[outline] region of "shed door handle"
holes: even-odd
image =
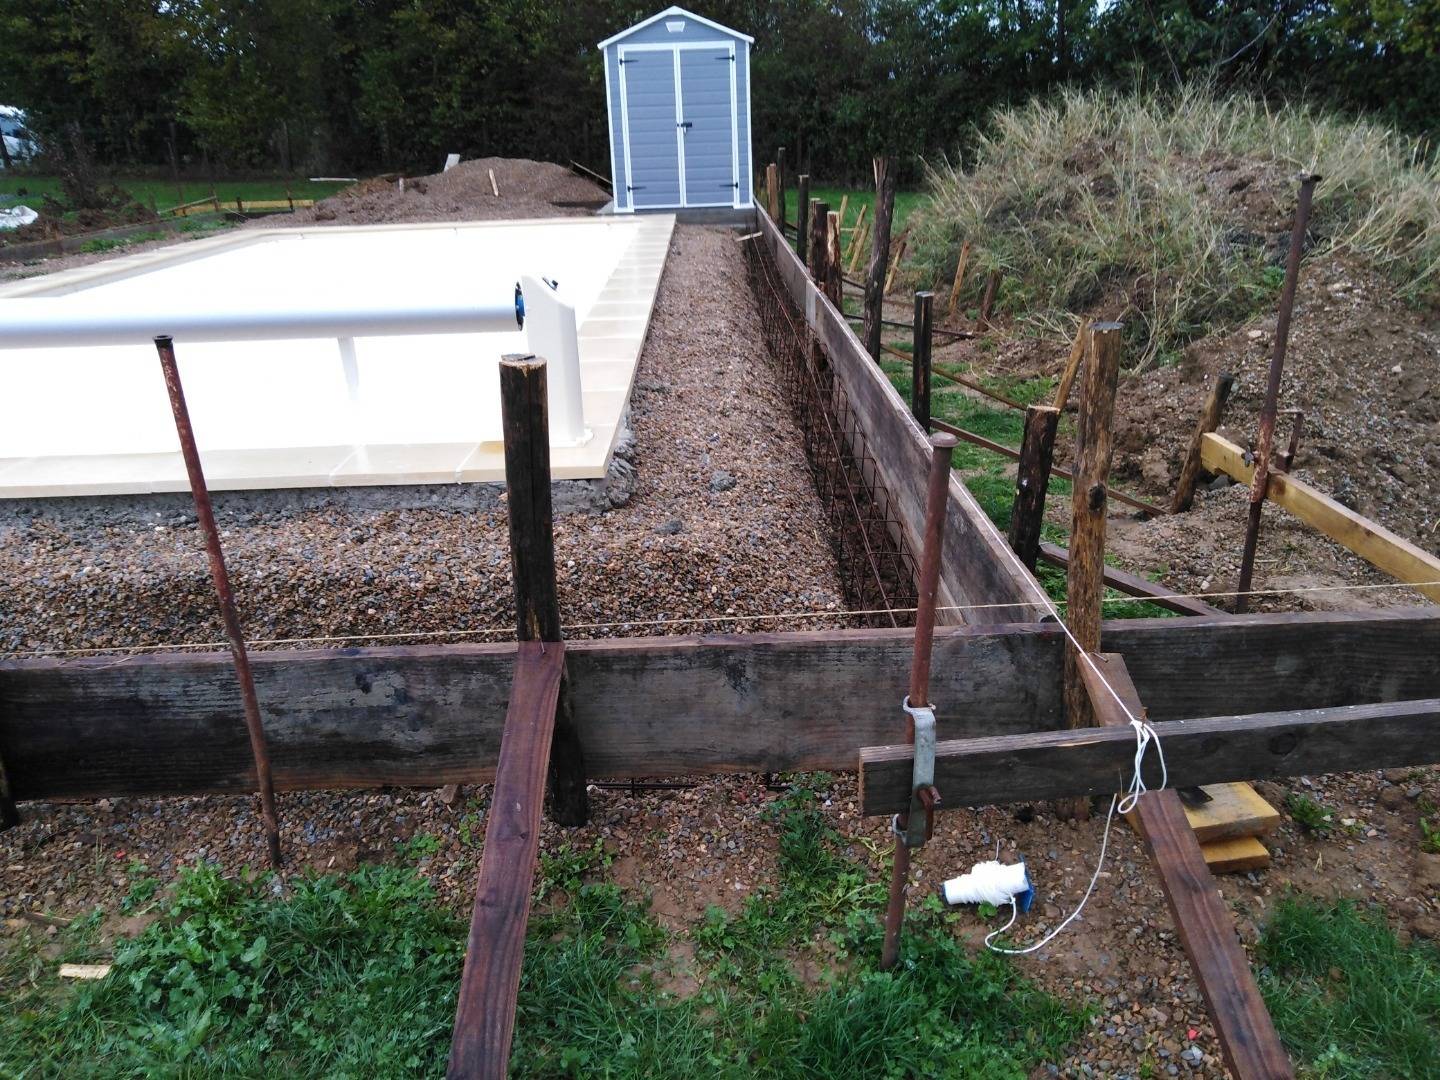
[[[677,126],[682,129],[688,129],[692,127],[693,123],[689,121],[685,121],[683,122],[679,122]]]

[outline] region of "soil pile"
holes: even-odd
[[[274,220],[277,226],[329,223],[356,225],[387,223],[535,218],[591,215],[610,199],[602,188],[555,163],[494,157],[462,162],[446,172],[414,178],[371,179],[352,186],[308,209]]]

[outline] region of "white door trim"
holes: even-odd
[[[625,66],[623,61],[626,49],[623,45],[617,48],[618,73],[622,127],[626,213],[634,213],[634,201],[632,183],[630,140]]]
[[[679,47],[673,47],[673,71],[675,94],[675,110],[677,153],[680,207],[688,206],[686,179],[685,129],[683,125],[683,96]]]
[[[732,151],[732,207],[739,208],[741,191],[739,170],[738,127],[737,71],[738,63],[734,42],[732,41],[729,48],[730,64],[730,94],[732,133],[731,147]]]

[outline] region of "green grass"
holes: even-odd
[[[873,224],[875,194],[873,189],[864,189],[811,186],[810,197],[827,203],[831,211],[839,212],[841,200],[848,196],[845,219],[841,224],[842,229],[854,227],[862,205],[866,206],[866,222]],[[919,191],[901,191],[896,193],[892,230],[892,242],[909,223],[912,213],[929,200],[929,195]],[[798,193],[791,178],[786,195],[786,221],[794,225],[798,218]],[[851,240],[850,234],[842,234],[843,247],[848,259]],[[756,197],[763,201],[763,193]]]
[[[232,205],[237,197],[245,201],[286,199],[288,191],[296,199],[324,199],[347,185],[340,183],[312,183],[306,179],[280,180],[219,181],[212,187],[223,203]],[[180,204],[211,197],[212,185],[207,182],[185,181],[179,187],[172,181],[162,180],[117,178],[114,182],[142,205],[149,207],[153,199],[156,209],[161,212]],[[0,194],[23,194],[37,205],[43,194],[61,197],[60,180],[51,176],[10,175],[0,173]]]
[[[932,379],[932,416],[995,442],[1018,448],[1023,440],[1023,413],[1003,406],[993,406],[937,376]],[[982,509],[1002,533],[1008,530],[1015,491],[1010,459],[962,440],[954,451],[953,463]],[[1053,399],[1055,379],[1047,376],[1027,379],[999,376],[980,376],[979,381],[987,388],[1026,404]],[[1106,619],[1172,617],[1174,613],[1147,601],[1137,600],[1107,587],[1102,601]],[[908,362],[885,354],[880,366],[907,404],[911,398],[911,370]],[[1040,563],[1035,574],[1053,602],[1064,603],[1066,595],[1065,570]],[[1068,480],[1052,476],[1047,491],[1047,499],[1068,502],[1073,488]],[[1068,533],[1047,521],[1042,528],[1042,539],[1067,547]],[[1067,429],[1069,417],[1062,419],[1062,435]]]
[[[1272,106],[1252,95],[1222,96],[1203,86],[1166,94],[1066,91],[996,111],[970,162],[931,162],[928,180],[933,199],[917,217],[912,235],[913,276],[927,283],[951,280],[963,241],[972,242],[967,302],[973,302],[989,270],[1005,271],[998,307],[1027,330],[1069,340],[1076,315],[1101,311],[1127,322],[1127,367],[1174,361],[1184,344],[1273,308],[1284,273],[1262,230],[1293,215],[1297,171],[1323,174],[1314,202],[1312,259],[1331,250],[1359,258],[1388,274],[1404,296],[1417,301],[1440,299],[1440,164],[1423,146],[1375,123],[1340,118],[1302,105]],[[1241,162],[1251,182],[1248,211],[1238,210],[1223,190],[1206,196],[1200,181],[1217,162]]]
[[[606,880],[604,851],[563,849],[542,858],[522,975],[510,1074],[524,1077],[773,1078],[852,1077],[1022,1078],[1043,1061],[1058,1059],[1086,1022],[1085,1014],[1035,989],[1006,959],[962,945],[935,898],[912,904],[899,965],[890,973],[877,971],[887,868],[881,853],[840,837],[819,808],[829,777],[803,775],[770,812],[779,840],[779,882],[756,892],[733,914],[715,908],[688,931],[666,931],[641,899]],[[43,935],[26,931],[0,939],[0,1074],[7,1077],[430,1076],[444,1072],[467,922],[437,905],[427,884],[407,865],[293,881],[281,892],[269,875],[226,881],[212,867],[186,871],[174,888],[159,894],[154,879],[137,878],[128,908],[159,910],[161,920],[115,950],[114,969],[104,981],[62,986],[53,974],[60,961],[103,959],[97,940],[98,913],[61,934],[64,956],[48,956]],[[672,950],[692,953],[695,983],[685,995],[666,990]],[[398,850],[405,861],[433,854],[434,844],[422,836]]]
[[[1290,896],[1278,905],[1260,943],[1261,988],[1278,1029],[1291,1052],[1303,1064],[1301,1075],[1316,1080],[1419,1080],[1434,1076],[1440,1056],[1440,950],[1421,940],[1403,946],[1381,917],[1350,902],[1323,902]]]

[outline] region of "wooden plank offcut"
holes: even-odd
[[[541,822],[547,766],[565,654],[563,643],[523,642],[515,655],[514,676],[487,826],[453,1034],[447,1077],[451,1080],[489,1080],[506,1076],[510,1051]]]

